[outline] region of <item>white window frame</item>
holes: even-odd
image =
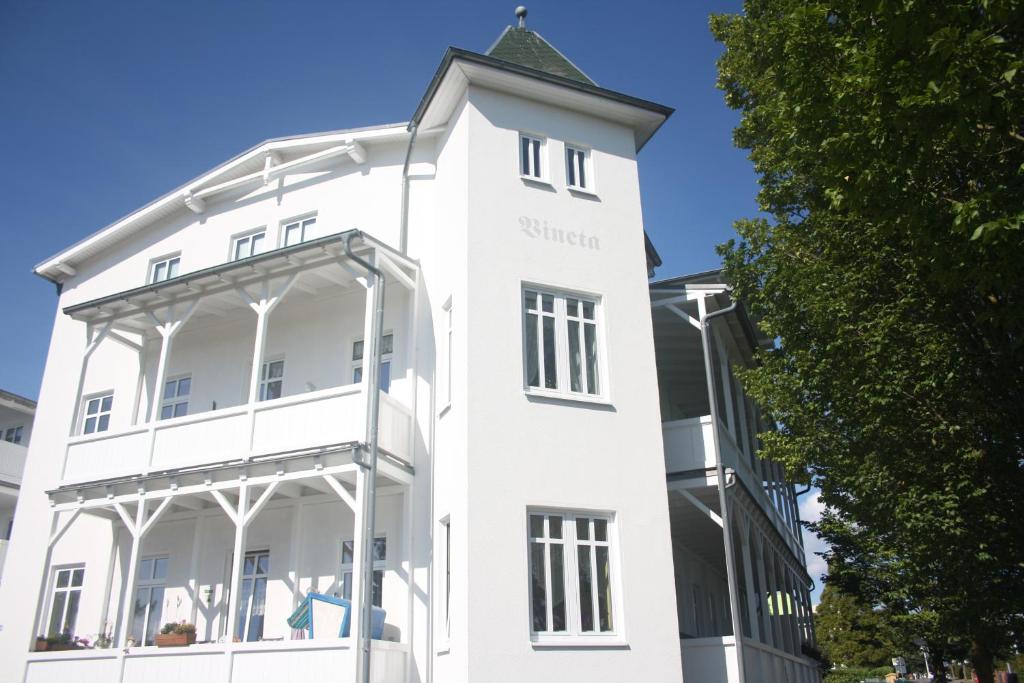
[[[160,395],[160,410],[158,414],[158,420],[172,419],[176,417],[188,416],[189,412],[191,396],[192,378],[191,374],[186,373],[169,378],[166,380]],[[180,394],[180,383],[187,379],[189,392],[186,394]],[[168,385],[174,383],[175,393],[170,399],[166,395]],[[177,407],[182,404],[185,406],[185,412],[181,415],[175,415]],[[166,417],[163,415],[165,408],[171,408],[171,415]]]
[[[524,391],[529,395],[547,396],[578,401],[604,403],[609,401],[609,376],[605,348],[605,314],[602,297],[598,295],[528,283],[523,283],[520,296],[520,321],[522,328],[522,362]],[[544,357],[543,318],[552,318],[554,323],[555,364],[556,378],[555,387],[548,387]],[[595,354],[597,390],[591,394],[587,374],[587,357],[585,351],[585,324],[593,324],[595,328]],[[569,321],[577,322],[577,342],[582,353],[580,368],[580,390],[574,390],[572,386],[570,354]],[[531,386],[529,374],[529,325],[528,314],[535,315],[538,373],[538,386]],[[593,318],[583,320],[583,303],[593,304]],[[569,315],[568,304],[569,299],[578,301],[578,315]],[[543,297],[553,297],[553,310],[548,312],[543,311]],[[528,309],[527,297],[530,292],[536,295],[536,309]]]
[[[229,261],[236,261],[251,257],[262,253],[266,250],[267,238],[267,231],[265,226],[257,229],[234,235],[231,240],[230,246]],[[244,256],[239,256],[239,246],[243,244],[247,244],[246,248],[248,253]],[[259,251],[254,250],[253,245],[253,241],[257,238],[261,238]]]
[[[354,567],[352,562],[344,562],[345,544],[351,544],[351,554],[354,560],[354,540],[350,538],[342,538],[339,545],[339,570],[337,578],[338,596],[348,600],[353,601],[351,594],[345,598],[346,584],[351,592]],[[380,604],[373,602],[374,606],[383,607],[384,584],[387,574],[387,559],[388,539],[386,534],[378,533],[374,535],[374,546],[381,541],[384,546],[384,559],[374,559],[372,574],[380,573]],[[371,592],[371,602],[374,597]]]
[[[316,213],[312,213],[288,219],[280,223],[280,246],[283,247],[293,246],[305,242],[307,238],[307,229],[317,223],[318,217]],[[289,243],[288,238],[289,228],[297,227],[299,231],[299,240],[294,242]]]
[[[109,431],[112,417],[112,404],[115,392],[112,390],[106,390],[89,395],[82,398],[80,414],[79,430],[82,435],[99,433]],[[95,418],[95,427],[91,430],[87,431],[88,419]],[[95,400],[97,403],[97,410],[94,414],[89,412],[90,406]],[[105,411],[103,408],[103,399],[110,398],[110,405]],[[101,429],[98,428],[103,416],[107,418],[107,425]]]
[[[268,400],[273,400],[284,397],[284,381],[287,368],[285,361],[285,357],[282,355],[266,359],[262,362],[259,377],[259,389],[257,397],[257,402],[262,402]],[[268,384],[279,382],[281,386],[279,396],[272,398],[266,398]],[[269,377],[270,365],[280,362],[282,365],[282,371],[280,377],[272,378]]]
[[[150,562],[150,575],[144,578],[140,576],[136,576],[136,584],[135,599],[137,603],[143,590],[148,591],[142,627],[141,638],[142,642],[136,641],[137,646],[155,645],[155,643],[146,643],[146,635],[149,631],[152,618],[156,618],[156,627],[154,631],[154,637],[160,630],[163,613],[163,602],[159,605],[157,613],[154,615],[151,609],[152,597],[152,589],[157,588],[164,588],[163,601],[166,601],[167,573],[169,569],[169,556],[165,554],[140,557],[138,574],[141,574],[146,561]],[[165,570],[163,577],[156,577],[157,562],[161,560],[165,562]],[[130,630],[134,639],[134,620],[135,614],[133,609]]]
[[[242,588],[247,577],[252,581],[250,592],[245,604],[245,614],[244,621],[240,618],[236,620],[236,629],[242,629],[242,637],[238,639],[242,642],[256,642],[248,639],[249,631],[252,622],[255,590],[257,579],[264,578],[264,621],[257,640],[262,640],[267,611],[266,607],[269,603],[271,581],[269,567],[271,560],[271,552],[269,548],[263,548],[244,552],[242,568],[239,585],[239,603],[240,603]],[[245,559],[249,557],[254,557],[253,571],[250,575],[245,573]],[[259,558],[265,555],[267,559],[267,569],[265,573],[259,571]],[[231,605],[230,599],[228,602],[229,608],[240,609],[242,604]],[[233,638],[237,636],[237,632],[229,637]]]
[[[525,529],[527,582],[526,588],[528,633],[533,646],[580,647],[607,646],[619,647],[625,644],[624,611],[622,607],[617,516],[607,511],[575,510],[543,507],[531,507],[526,510]],[[551,596],[550,544],[562,544],[562,552],[566,613],[566,631],[535,631],[533,621],[533,608],[531,546],[539,542],[545,543],[546,596]],[[593,548],[599,545],[607,548],[610,576],[609,589],[611,593],[611,630],[599,631],[598,594],[596,587],[596,551],[591,551],[591,576],[594,583],[591,589],[592,619],[598,630],[584,631],[582,627],[580,580],[578,565],[578,548],[583,547]],[[544,538],[534,537],[531,531],[531,516],[544,515]],[[553,540],[550,536],[550,516],[562,517],[562,538]],[[594,540],[594,520],[604,520],[607,524],[606,541]],[[576,518],[589,519],[589,539],[578,539]],[[552,623],[551,599],[547,599],[548,625]]]
[[[61,631],[54,633],[49,630],[53,619],[53,612],[58,594],[66,594],[61,612],[60,624],[64,625],[67,620],[68,608],[70,601],[71,593],[78,592],[78,600],[74,623],[70,624],[66,630],[74,637],[78,618],[81,612],[81,602],[84,591],[84,583],[85,563],[65,565],[53,567],[50,578],[49,600],[45,614],[45,636],[60,635]],[[68,581],[66,586],[58,587],[58,577],[63,572],[68,572]],[[77,586],[71,585],[75,572],[81,570],[81,583]]]
[[[442,635],[441,650],[447,650],[451,632],[451,548],[452,544],[450,515],[446,515],[439,520],[437,562],[437,593],[441,598],[439,617],[438,632]]]
[[[589,194],[596,194],[596,188],[593,169],[592,154],[591,148],[573,143],[565,143],[565,158],[566,184],[567,188],[573,191]],[[570,151],[574,153],[570,161],[569,155]],[[583,183],[579,183],[581,176],[581,167]]]
[[[357,384],[361,383],[366,350],[363,337],[360,337],[353,340],[352,344],[351,365],[351,371],[352,383]],[[381,385],[381,390],[385,393],[389,393],[391,383],[394,378],[392,372],[394,366],[393,362],[395,338],[393,331],[386,330],[382,336],[382,340],[391,337],[391,350],[386,352],[382,345],[381,362],[381,367],[388,365],[388,372],[386,385]],[[356,358],[356,351],[357,345],[361,345],[358,358]]]
[[[520,131],[517,137],[516,159],[520,177],[528,181],[550,184],[549,178],[547,154],[547,137],[538,134]],[[529,151],[526,158],[524,158],[524,144],[529,141]]]
[[[150,260],[147,275],[147,284],[154,284],[172,279],[180,275],[180,270],[181,252],[171,254]],[[157,278],[158,269],[162,266],[163,270],[161,277]],[[173,268],[173,274],[170,273]]]

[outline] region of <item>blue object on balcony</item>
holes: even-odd
[[[313,639],[320,633],[319,637],[350,637],[351,602],[346,599],[310,592],[286,621],[292,629],[306,631],[306,638]],[[371,639],[382,639],[386,611],[375,606],[372,609]],[[325,629],[329,634],[337,633],[337,636],[324,636]]]

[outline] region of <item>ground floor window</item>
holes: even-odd
[[[548,636],[581,635],[604,635],[616,633],[612,550],[613,522],[611,516],[569,511],[530,511],[528,526],[531,620],[531,632],[536,640]]]
[[[373,544],[373,573],[372,604],[377,607],[382,607],[383,581],[386,564],[386,557],[387,545],[385,537],[376,537]],[[354,552],[354,543],[350,540],[342,541],[341,576],[342,598],[352,601],[352,587]]]
[[[67,633],[74,635],[84,579],[84,567],[79,566],[55,569],[49,622],[47,634],[52,635]]]
[[[244,557],[240,595],[237,605],[238,612],[235,636],[239,641],[257,641],[262,639],[266,604],[267,582],[269,574],[269,551],[248,551]]]
[[[131,637],[136,644],[153,645],[161,624],[168,562],[168,557],[157,557],[143,558],[139,564]]]

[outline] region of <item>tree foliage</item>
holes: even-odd
[[[1024,287],[1024,10],[1020,0],[746,0],[743,14],[712,16],[712,32],[726,48],[719,62],[719,82],[729,106],[742,111],[734,142],[749,151],[760,180],[759,204],[768,217],[738,221],[739,239],[721,247],[728,278],[777,345],[741,381],[782,427],[763,436],[765,456],[785,462],[790,474],[820,485],[827,509],[816,529],[830,544],[831,580],[871,601],[920,618],[932,638],[945,643],[963,636],[971,643],[974,663],[983,678],[1024,612]]]
[[[820,603],[815,614],[815,626],[817,639],[824,655],[833,667],[874,667],[888,665],[895,653],[894,635],[884,610],[877,609],[858,596],[847,593],[834,586],[826,585],[823,590]]]

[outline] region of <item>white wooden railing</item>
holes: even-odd
[[[27,453],[27,447],[0,440],[0,481],[16,484],[20,484],[25,464]]]
[[[346,385],[262,402],[164,420],[119,431],[73,437],[68,442],[63,478],[65,484],[136,474],[140,474],[240,459],[331,444],[366,440],[366,400],[361,385]],[[408,408],[395,398],[382,393],[380,416],[380,444],[382,449],[412,466],[412,416]]]
[[[64,683],[71,681],[94,683],[123,683],[139,681],[158,681],[162,683],[195,683],[199,681],[214,681],[226,683],[261,683],[275,681],[297,681],[354,680],[356,648],[347,639],[208,644],[177,648],[131,648],[123,655],[114,649],[29,653],[25,683]],[[408,645],[382,641],[373,641],[370,670],[372,683],[405,683],[408,663]]]
[[[721,681],[725,683],[736,683],[739,679],[735,639],[732,635],[686,639],[680,640],[684,681]],[[820,678],[814,664],[806,658],[793,655],[744,637],[742,643],[746,680],[761,683],[819,683]]]

